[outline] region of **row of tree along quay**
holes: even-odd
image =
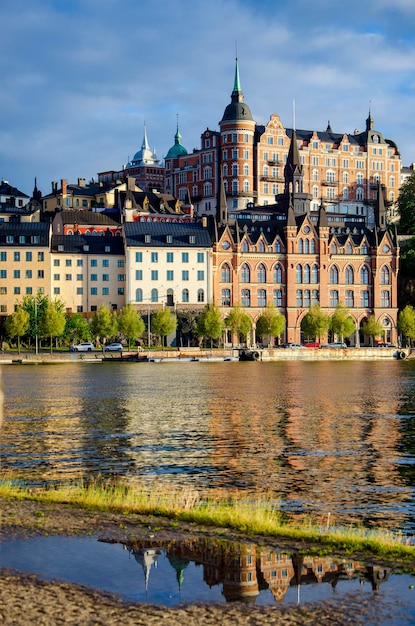
[[[50,351],[68,349],[74,342],[91,341],[99,348],[112,341],[122,341],[129,351],[136,346],[165,347],[167,338],[175,334],[175,346],[215,348],[222,345],[225,330],[230,331],[239,344],[247,342],[252,332],[252,319],[242,306],[235,306],[224,319],[219,308],[208,304],[201,313],[183,312],[174,312],[168,307],[155,311],[147,316],[147,324],[133,305],[127,305],[118,311],[112,310],[104,303],[92,318],[86,318],[79,313],[71,314],[66,311],[65,303],[59,299],[53,300],[40,293],[36,296],[25,296],[12,314],[5,319],[3,349],[16,348],[19,354],[23,345],[25,349],[38,349],[38,342],[45,341]],[[318,341],[329,331],[343,342],[356,332],[356,325],[349,309],[340,303],[332,315],[326,314],[318,304],[312,305],[300,324],[305,340]],[[268,305],[256,321],[256,335],[259,342],[269,347],[278,345],[285,330],[285,317],[272,305]],[[398,318],[398,330],[403,340],[403,346],[411,346],[415,338],[415,308],[408,303],[400,312]],[[382,336],[382,325],[370,315],[362,327],[362,332],[368,337],[373,345],[376,337]]]

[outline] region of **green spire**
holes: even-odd
[[[233,94],[239,94],[241,91],[240,79],[239,72],[238,60],[236,57],[235,75],[233,91]]]

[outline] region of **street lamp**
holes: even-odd
[[[37,302],[35,297],[34,301],[35,315],[35,354],[38,355],[38,336],[37,317]]]

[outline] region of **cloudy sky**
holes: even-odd
[[[230,99],[234,76],[235,56],[238,56],[242,88],[256,123],[265,124],[273,113],[279,114],[285,127],[292,127],[294,101],[296,128],[324,130],[329,120],[334,131],[348,133],[363,129],[370,108],[376,129],[397,142],[405,165],[415,162],[415,0],[211,0],[1,0],[0,64],[2,80],[0,95],[0,176],[31,196],[35,176],[42,193],[49,193],[52,180],[75,182],[79,176],[91,180],[99,171],[121,168],[141,146],[145,122],[149,141],[161,160],[174,142],[177,118],[185,147],[190,151],[200,146],[200,134],[208,127],[215,130]]]

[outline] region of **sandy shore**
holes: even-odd
[[[167,624],[173,626],[198,624],[207,626],[220,624],[225,626],[253,624],[291,625],[350,624],[382,624],[382,617],[370,596],[342,596],[317,604],[305,604],[301,606],[277,605],[268,607],[245,605],[237,603],[221,604],[192,604],[171,608],[157,607],[152,605],[123,602],[114,596],[77,585],[57,581],[47,582],[35,576],[0,568],[0,625],[17,626],[30,624],[46,626],[70,624],[79,626],[101,624],[106,626]],[[0,498],[2,541],[19,537],[52,534],[84,536],[88,534],[105,540],[122,541],[145,537],[156,528],[159,538],[165,539],[189,536],[218,537],[219,530],[212,528],[201,528],[191,524],[180,524],[172,530],[170,520],[134,515],[122,515],[81,510],[63,505],[59,506],[32,502],[11,501]],[[221,538],[264,542],[264,538],[245,537],[240,534],[221,529]],[[298,549],[306,545],[285,544],[274,538],[266,538],[267,544],[290,549]]]

